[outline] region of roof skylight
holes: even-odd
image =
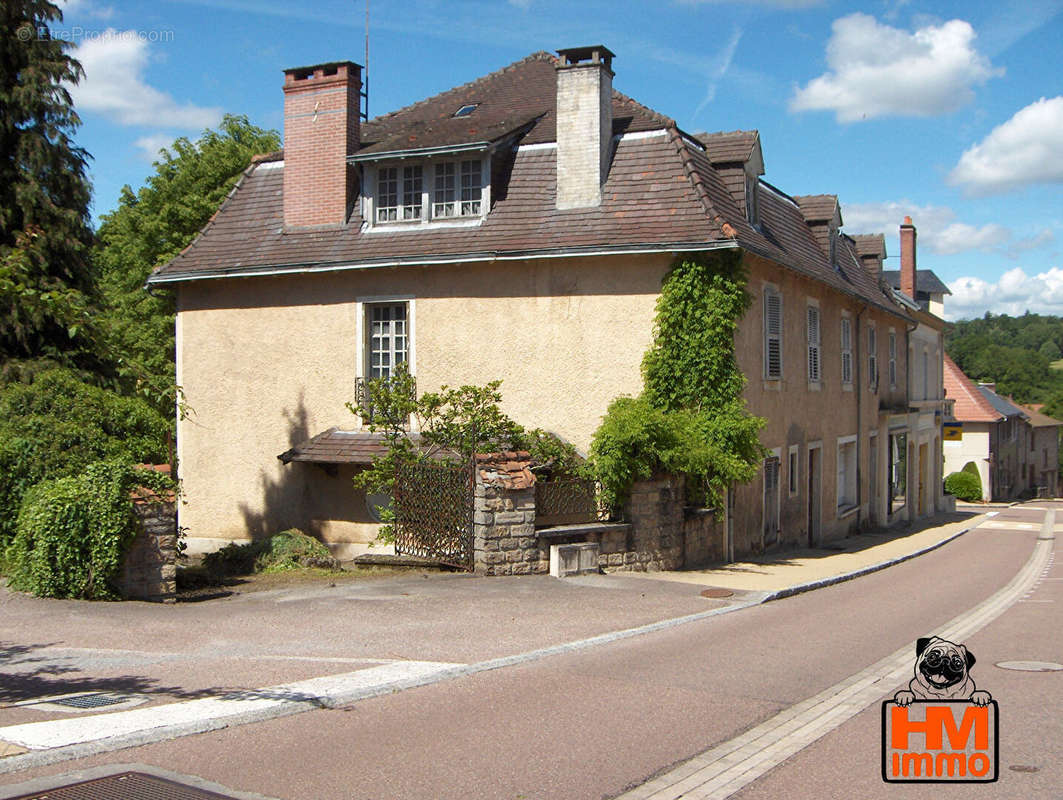
[[[466,104],[459,108],[453,115],[456,118],[468,116],[479,106],[478,102],[473,104]]]

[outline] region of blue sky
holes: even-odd
[[[945,307],[949,318],[1029,311],[1063,313],[1063,0],[1029,0],[1021,3],[896,0],[844,3],[825,0],[661,0],[654,2],[531,0],[407,0],[401,3],[371,0],[370,114],[380,114],[493,71],[534,51],[601,43],[614,51],[615,88],[669,116],[688,132],[759,128],[765,156],[766,179],[789,194],[837,193],[847,233],[886,232],[890,269],[898,266],[897,228],[907,213],[919,229],[919,267],[933,269],[955,293]],[[244,114],[263,127],[282,129],[282,69],[344,58],[364,63],[365,0],[322,0],[299,4],[284,0],[65,0],[65,20],[52,32],[75,43],[87,77],[72,91],[83,122],[77,141],[93,155],[94,215],[113,210],[123,183],[138,187],[150,173],[153,155],[179,135],[194,138],[227,112]]]

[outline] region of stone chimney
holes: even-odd
[[[325,225],[345,224],[356,193],[357,172],[345,160],[358,149],[360,141],[360,112],[361,66],[348,60],[286,70],[284,85],[284,223],[286,228]]]
[[[612,78],[611,61],[614,54],[602,45],[558,50],[556,115],[557,155],[557,187],[556,206],[559,210],[600,206],[602,197],[601,188],[607,177],[611,155],[612,135]]]
[[[917,232],[910,216],[906,216],[903,223],[900,227],[900,258],[901,262],[900,277],[900,288],[902,293],[914,300],[916,295],[916,244]]]

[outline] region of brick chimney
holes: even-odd
[[[348,60],[285,70],[284,93],[284,223],[286,228],[322,225],[341,225],[346,222],[356,191],[357,172],[346,163],[346,157],[358,149],[360,141],[360,118],[361,66]]]
[[[611,60],[615,55],[602,45],[558,50],[556,115],[557,145],[557,189],[556,206],[559,210],[600,206],[602,197],[601,188],[608,174],[612,141],[612,79]]]
[[[900,257],[901,261],[900,280],[900,288],[902,293],[914,300],[916,295],[916,244],[917,232],[910,216],[906,216],[903,223],[900,227]]]

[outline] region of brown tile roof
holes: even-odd
[[[1040,409],[1043,408],[1043,404],[1018,405],[1019,406],[1029,417],[1028,422],[1033,427],[1050,427],[1063,426],[1062,422],[1042,413]]]
[[[885,238],[883,234],[857,234],[849,236],[854,242],[856,247],[857,253],[860,257],[869,256],[874,256],[878,258],[883,259],[887,257],[885,242]]]
[[[492,181],[492,207],[478,226],[364,232],[358,205],[347,225],[285,231],[283,223],[283,163],[270,153],[250,166],[198,238],[186,250],[154,272],[148,282],[158,284],[195,278],[395,264],[469,260],[632,249],[677,250],[739,245],[831,286],[904,316],[863,269],[844,263],[832,269],[795,200],[763,183],[758,188],[761,223],[753,228],[703,146],[679,131],[673,121],[614,91],[614,132],[661,134],[619,139],[598,208],[556,211],[556,148],[497,150]],[[362,141],[366,149],[444,143],[450,137],[489,136],[531,124],[518,138],[521,146],[555,140],[556,73],[554,57],[539,52],[487,76],[363,124]],[[729,153],[743,154],[758,142],[756,131],[708,135],[709,142]],[[479,103],[470,116],[452,119],[459,106]],[[797,198],[813,206],[817,198]],[[828,197],[832,214],[836,197]]]
[[[705,146],[709,161],[714,165],[728,163],[744,163],[750,158],[759,138],[759,131],[739,131],[695,134],[694,137]]]
[[[838,206],[838,199],[836,195],[809,195],[807,196],[797,196],[793,197],[808,222],[829,222],[833,219]]]
[[[351,432],[332,427],[278,455],[278,459],[287,464],[293,461],[328,464],[371,464],[374,458],[386,450],[384,436],[379,433]]]
[[[981,422],[996,422],[1005,416],[996,410],[976,384],[964,374],[949,356],[945,353],[944,358],[943,382],[947,398],[955,401],[954,406],[954,418],[960,421]]]

